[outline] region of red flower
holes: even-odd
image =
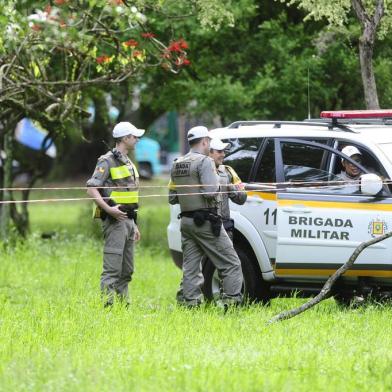
[[[189,47],[187,43],[184,39],[183,40],[182,38],[177,41],[171,41],[170,45],[168,46],[168,50],[172,52],[182,52]]]
[[[125,45],[123,46],[130,47],[136,47],[138,46],[138,42],[136,40],[132,39],[129,40],[123,43]]]
[[[54,0],[54,4],[60,6],[64,4],[64,2],[65,4],[67,0]]]
[[[191,61],[186,58],[183,60],[183,65],[186,66],[191,64]]]
[[[103,56],[100,56],[96,58],[96,62],[99,64],[106,63],[110,61],[110,57],[105,55],[101,55]]]
[[[109,2],[113,5],[123,5],[123,0],[110,0]]]
[[[171,52],[182,52],[181,44],[177,41],[172,41],[168,47],[167,50]]]
[[[185,40],[181,38],[178,42],[181,48],[183,49],[187,49],[189,48],[188,44]]]
[[[141,33],[141,35],[143,38],[152,39],[150,38],[154,38],[157,36],[153,33],[151,32],[147,32],[145,33]]]

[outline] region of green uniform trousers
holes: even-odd
[[[240,261],[231,241],[223,227],[218,238],[212,234],[210,221],[206,221],[203,225],[199,227],[195,225],[193,218],[185,217],[181,217],[181,228],[183,259],[183,292],[185,303],[191,305],[199,303],[202,297],[201,289],[200,270],[200,263],[203,256],[207,256],[217,269],[219,276],[222,280],[223,288],[222,300],[238,300],[239,303],[242,299],[241,292],[243,277]]]
[[[103,262],[103,270],[101,276],[101,290],[103,294],[107,296],[107,304],[113,304],[114,296],[118,295],[121,300],[129,301],[128,289],[128,285],[131,280],[134,269],[134,242],[135,222],[131,219],[126,219],[122,221],[118,221],[108,217],[102,223],[104,239]]]

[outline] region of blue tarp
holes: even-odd
[[[48,138],[45,143],[45,145],[43,145],[44,140],[47,134],[47,131],[37,128],[30,119],[24,117],[18,124],[15,130],[15,139],[21,144],[25,146],[34,150],[45,150],[46,155],[55,159],[57,151],[52,139]]]

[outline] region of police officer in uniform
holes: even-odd
[[[229,199],[236,204],[243,205],[247,198],[247,194],[244,190],[244,185],[233,168],[227,165],[223,165],[223,161],[225,156],[225,150],[229,147],[230,143],[223,143],[220,139],[214,138],[210,141],[210,151],[209,156],[214,160],[218,174],[221,194],[221,200],[218,207],[218,213],[222,218],[223,226],[231,239],[233,241],[234,222],[230,217]]]
[[[359,184],[362,173],[359,168],[354,165],[348,161],[342,158],[342,165],[343,169],[339,176],[341,179],[346,181],[348,185],[345,186],[346,193],[360,193],[360,186]],[[343,148],[341,152],[360,164],[362,163],[362,154],[359,149],[354,146],[349,145]]]
[[[181,228],[183,259],[183,304],[190,307],[198,306],[202,301],[200,274],[200,262],[203,256],[207,256],[216,267],[223,282],[222,303],[226,306],[232,304],[237,304],[242,302],[241,288],[243,279],[240,261],[226,232],[222,227],[222,221],[218,213],[218,208],[220,200],[219,183],[214,161],[209,156],[210,139],[207,127],[199,126],[190,129],[187,136],[191,151],[174,162],[171,171],[171,177],[169,199],[170,204],[180,204],[181,212]]]
[[[106,297],[105,307],[112,305],[116,294],[121,301],[129,303],[128,285],[131,280],[134,269],[134,242],[140,240],[140,234],[136,223],[138,202],[139,175],[135,166],[128,157],[129,151],[134,149],[136,144],[145,131],[137,128],[128,122],[120,122],[113,128],[113,136],[116,144],[115,148],[99,158],[93,175],[87,182],[87,194],[94,199],[96,206],[95,217],[101,217],[104,238],[103,261],[103,271],[101,275],[101,291]]]

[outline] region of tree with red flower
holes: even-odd
[[[157,36],[154,33],[150,32],[144,32],[146,33],[141,33],[141,35],[143,38],[150,39],[154,38]]]
[[[133,39],[129,39],[128,41],[123,42],[123,45],[127,47],[136,47],[140,44],[135,40]]]

